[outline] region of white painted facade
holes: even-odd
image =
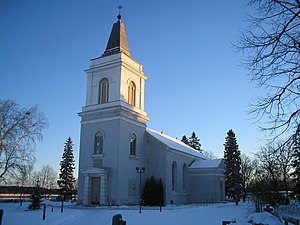
[[[208,169],[201,165],[197,167],[195,162],[203,161],[210,162],[202,154],[179,141],[168,136],[147,128],[146,123],[149,119],[144,109],[144,86],[147,78],[144,74],[142,65],[132,59],[129,52],[124,24],[120,20],[114,25],[107,49],[101,57],[91,60],[91,66],[86,70],[87,80],[86,103],[79,115],[81,119],[81,126],[78,187],[78,203],[86,205],[104,205],[139,204],[140,188],[142,189],[146,178],[152,176],[162,179],[165,192],[165,204],[172,202],[176,204],[185,204],[197,202],[204,202],[212,198],[217,202],[224,200],[224,165],[221,159],[219,164],[214,164]],[[142,187],[135,167],[146,167],[145,172],[142,176]],[[121,37],[111,37],[119,32]],[[112,48],[108,46],[117,46]]]

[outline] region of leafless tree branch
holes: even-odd
[[[251,0],[250,5],[256,7],[258,15],[249,17],[250,25],[241,35],[235,47],[245,55],[244,65],[248,70],[251,77],[251,82],[266,90],[266,95],[262,97],[256,97],[250,107],[249,112],[258,123],[261,129],[268,132],[276,137],[293,129],[299,124],[300,110],[300,18],[300,4],[299,0]]]
[[[39,111],[37,106],[29,108],[30,109],[20,108],[13,100],[9,100],[1,101],[0,99],[0,181],[5,179],[5,175],[12,173],[16,169],[29,162],[34,162],[34,157],[33,153],[36,140],[42,140],[42,130],[47,126],[47,122],[45,117],[43,113]]]

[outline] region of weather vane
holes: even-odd
[[[120,4],[118,8],[119,9],[119,13],[117,18],[120,20],[121,18],[121,9],[123,8]]]

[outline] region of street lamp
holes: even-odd
[[[142,196],[141,188],[142,184],[142,180],[141,177],[142,173],[146,172],[145,171],[145,167],[136,167],[137,174],[138,172],[140,175],[140,192],[139,207],[139,213],[141,213]]]

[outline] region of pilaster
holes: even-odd
[[[89,203],[89,178],[88,174],[84,174],[84,183],[83,198],[83,203],[84,205],[88,205]]]
[[[107,182],[107,174],[105,174],[100,176],[100,204],[103,205],[107,205],[108,203],[107,187],[108,183]]]

